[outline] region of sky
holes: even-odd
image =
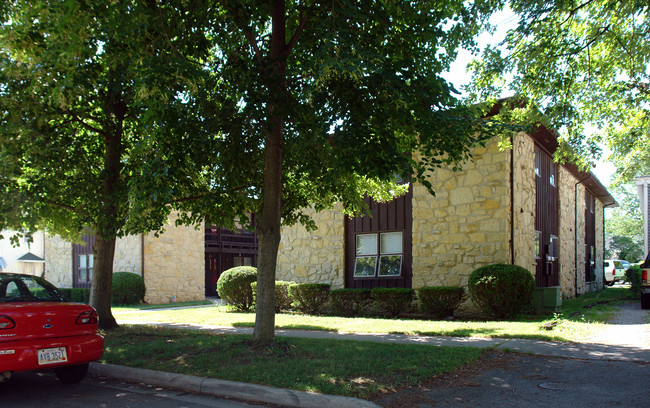
[[[497,44],[503,40],[508,29],[516,27],[517,17],[509,10],[496,12],[491,18],[490,22],[497,27],[495,34],[491,35],[487,33],[480,35],[478,40],[480,50],[489,44]],[[466,72],[467,65],[473,57],[470,52],[464,50],[460,51],[456,60],[449,70],[443,77],[454,85],[461,92],[462,86],[468,84],[471,79],[471,74]],[[605,187],[609,187],[611,181],[616,170],[613,164],[605,160],[609,152],[605,146],[601,146],[603,149],[603,154],[600,160],[597,161],[595,167],[590,170]]]

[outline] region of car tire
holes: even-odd
[[[650,309],[650,294],[642,293],[641,296],[641,308],[644,309]]]
[[[611,285],[612,287],[615,283],[614,279],[613,281],[607,281],[607,285],[611,287]]]
[[[60,367],[55,369],[55,373],[57,377],[62,383],[67,384],[71,384],[79,382],[86,376],[89,366],[88,362],[86,364],[70,366]]]

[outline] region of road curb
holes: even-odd
[[[156,386],[177,389],[194,393],[243,401],[281,405],[286,407],[305,408],[376,408],[380,406],[368,401],[355,398],[297,391],[261,385],[235,382],[226,380],[212,379],[189,375],[157,371],[110,364],[90,363],[89,374],[132,382],[144,383]]]

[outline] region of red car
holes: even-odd
[[[38,370],[53,368],[60,381],[64,383],[74,383],[82,380],[87,373],[88,363],[99,359],[103,351],[104,338],[98,332],[98,318],[95,309],[87,305],[70,302],[50,283],[41,278],[29,275],[0,273],[0,382],[8,380],[14,372]]]

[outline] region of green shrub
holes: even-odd
[[[533,275],[526,269],[517,265],[501,264],[493,264],[478,268],[469,275],[468,289],[473,301],[485,312],[498,319],[502,319],[515,315],[531,302],[534,285]]]
[[[249,311],[254,304],[254,299],[251,284],[257,280],[257,268],[249,266],[239,266],[224,271],[219,278],[217,284],[217,291],[220,298],[227,304],[232,306],[241,311]]]
[[[371,289],[358,289],[350,288],[348,289],[342,289],[332,290],[330,293],[330,300],[333,310],[336,315],[349,316],[356,316],[360,314],[364,308],[372,302],[371,293]]]
[[[130,305],[139,304],[144,300],[145,292],[145,286],[143,278],[138,274],[127,272],[114,272],[112,279],[112,304],[117,305]]]
[[[378,306],[392,317],[396,317],[401,313],[407,311],[410,307],[415,298],[415,290],[408,288],[374,288],[371,292],[371,296],[376,302]]]
[[[436,287],[423,287],[418,290],[418,297],[420,301],[420,305],[421,309],[424,313],[431,314],[437,318],[443,318],[454,315],[453,314],[462,301],[465,292],[463,287],[439,286]]]
[[[625,273],[627,283],[630,282],[631,288],[632,293],[635,298],[640,298],[641,294],[641,269],[638,265],[634,265],[627,269]]]
[[[327,284],[294,284],[289,287],[289,293],[293,301],[296,308],[303,313],[312,314],[318,314],[319,311],[328,299],[331,285]]]
[[[289,295],[289,287],[296,282],[282,281],[275,281],[275,312],[279,313],[283,310],[287,310],[291,309],[292,303],[291,297]],[[251,283],[251,289],[253,294],[254,302],[255,304],[256,302],[257,282]]]
[[[75,302],[88,304],[90,295],[90,288],[57,288],[60,293],[68,300]]]

